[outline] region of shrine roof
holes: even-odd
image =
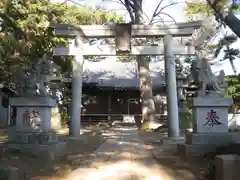
[[[107,58],[97,62],[89,61],[84,61],[83,73],[84,83],[95,83],[101,86],[124,87],[139,87],[139,81],[137,63],[136,61],[124,62],[119,60],[115,57],[107,57]],[[165,81],[164,62],[163,58],[159,58],[149,63],[152,80],[153,87],[161,87],[165,86]],[[211,66],[214,73],[218,75],[220,70],[224,69],[226,76],[233,75],[233,73],[229,62],[227,61],[219,62],[219,61]],[[183,66],[190,66],[184,63]],[[236,69],[240,72],[239,68]],[[240,67],[239,65],[235,67]]]
[[[137,63],[136,61],[126,62],[119,61],[117,58],[113,57],[109,58],[107,58],[98,62],[86,61],[84,63],[83,70],[84,68],[83,75],[85,84],[86,83],[96,83],[100,85],[101,86],[124,87],[138,87],[139,85],[139,81]],[[164,60],[157,60],[159,61],[154,61],[150,62],[150,69],[152,80],[153,86],[156,87],[161,87],[165,86],[165,82],[164,77],[165,79],[164,66]]]

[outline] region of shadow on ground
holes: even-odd
[[[78,166],[76,163],[75,159],[72,159],[71,156],[77,155],[79,161],[86,162],[90,159],[91,155],[107,138],[107,136],[102,135],[103,132],[107,132],[106,127],[88,127],[84,128],[84,132],[82,135],[82,139],[85,141],[75,141],[73,142],[68,140],[67,131],[64,129],[59,132],[59,141],[67,141],[67,155],[57,160],[51,161],[42,158],[34,157],[30,157],[29,155],[16,152],[7,152],[6,149],[7,134],[8,130],[6,129],[0,129],[0,168],[11,167],[15,167],[19,169],[21,176],[25,179],[53,179],[53,176],[56,176],[56,179],[58,179]]]
[[[167,135],[167,132],[163,130],[164,133],[154,132],[151,133],[147,132],[141,132],[140,135],[144,141],[146,145],[149,145],[151,153],[158,163],[160,165],[161,165],[166,168],[167,171],[175,176],[177,180],[180,179],[190,180],[194,180],[199,179],[202,169],[206,166],[207,162],[202,158],[193,158],[190,160],[186,161],[184,158],[180,157],[178,152],[177,151],[177,145],[171,144],[162,144],[161,145],[160,140],[162,137]]]
[[[118,139],[124,136],[129,136],[128,131],[125,131],[125,127],[117,125],[111,127],[102,125],[100,126],[88,126],[83,128],[82,141],[69,141],[68,140],[66,129],[59,132],[59,137],[61,141],[68,141],[67,156],[66,156],[58,160],[51,161],[20,154],[9,153],[4,150],[4,146],[1,147],[0,156],[0,166],[16,167],[23,173],[25,178],[34,180],[61,179],[78,180],[82,179],[86,180],[101,179],[100,177],[107,179],[119,179],[124,180],[128,178],[129,173],[131,173],[131,179],[134,180],[143,179],[143,176],[154,177],[153,174],[161,174],[163,180],[173,179],[180,180],[192,180],[196,179],[200,167],[192,163],[187,163],[179,158],[176,152],[176,148],[172,146],[164,146],[155,141],[165,134],[164,133],[160,134],[159,132],[139,132],[146,145],[143,147],[146,151],[147,155],[152,154],[158,163],[158,166],[151,166],[151,162],[144,162],[145,157],[133,156],[139,153],[137,151],[133,152],[132,149],[128,149],[128,143],[131,143],[131,147],[134,147],[134,143],[138,146],[138,142],[130,138],[129,142],[123,142],[122,146],[124,149],[124,153],[119,150],[114,152],[110,149],[103,152],[94,153],[106,139]],[[129,162],[129,156],[135,158],[134,163]],[[6,130],[0,136],[6,136]],[[168,178],[168,174],[171,174],[172,178]],[[71,177],[67,175],[71,173]],[[78,177],[80,173],[82,177]],[[120,172],[121,176],[118,175]]]

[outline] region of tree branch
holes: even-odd
[[[122,0],[103,0],[103,2],[109,1],[115,3],[122,5],[125,7],[125,5]]]
[[[133,11],[134,15],[135,13],[135,18],[134,18],[136,22],[136,12],[139,13],[140,11],[141,15],[141,18],[143,18],[143,14],[149,21],[149,18],[147,14],[142,10],[142,6],[141,3],[142,5],[142,0],[126,0],[124,1],[128,3],[125,3],[125,4],[131,7]],[[138,15],[137,16],[139,19]]]
[[[173,17],[166,13],[162,12],[163,10],[171,6],[178,4],[180,2],[177,2],[171,3],[167,5],[162,7],[162,8],[159,9],[160,5],[162,4],[163,0],[161,0],[158,4],[155,10],[154,11],[154,12],[149,23],[149,24],[153,24],[154,18],[158,17],[160,14],[163,14],[169,17],[176,23],[176,22]]]
[[[170,15],[166,13],[162,12],[158,14],[160,15],[159,16],[162,14],[169,17],[171,19],[173,19],[171,20],[175,23],[177,23],[175,19]]]
[[[75,1],[71,0],[66,0],[60,4],[67,4],[65,3],[70,2],[76,5],[82,6],[83,8],[83,5]]]
[[[161,17],[160,15],[157,20],[157,18],[153,18],[155,19],[151,22],[152,23],[148,25],[156,24],[160,22],[160,23],[164,23],[164,21]]]
[[[164,0],[160,0],[160,1],[155,9],[151,18],[149,22],[149,24],[152,24],[153,21],[156,16],[157,13],[159,8],[163,1]]]
[[[132,23],[136,22],[135,21],[134,12],[133,14],[133,9],[130,4],[129,0],[124,0],[125,2],[125,3],[121,0],[119,0],[125,7],[126,8],[128,12]]]
[[[233,7],[230,7],[228,12],[224,12],[224,7],[221,5],[219,0],[206,0],[211,7],[215,12],[216,14],[220,19],[223,22],[239,37],[240,37],[240,21],[233,13],[231,9]]]
[[[161,8],[156,14],[157,17],[159,14],[160,13],[165,9],[171,6],[178,4],[180,2],[174,2],[176,3],[171,3]]]

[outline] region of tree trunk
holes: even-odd
[[[153,100],[152,83],[149,66],[150,59],[146,56],[137,56],[137,61],[138,65],[139,75],[140,82],[139,87],[142,106],[142,121],[140,129],[152,129],[152,124],[155,120],[155,105]],[[142,7],[142,0],[137,0],[135,5],[134,18],[134,24],[144,24],[143,14]]]
[[[155,105],[153,100],[152,83],[150,74],[149,63],[149,59],[146,57],[142,56],[138,56],[137,58],[139,74],[140,84],[139,89],[140,87],[140,94],[142,106],[142,118],[141,129],[152,129],[152,124],[155,120]]]
[[[240,37],[240,20],[233,14],[231,10],[225,13],[223,10],[223,6],[220,5],[221,2],[218,0],[207,0],[207,1],[211,7],[213,9],[220,19],[222,21],[239,37]]]
[[[237,75],[237,70],[234,64],[233,60],[230,59],[229,62],[230,60],[230,64],[234,73],[234,75]]]

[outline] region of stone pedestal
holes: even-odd
[[[223,133],[223,132],[227,133],[228,131],[228,110],[229,106],[234,102],[231,98],[225,98],[214,96],[209,95],[202,98],[201,97],[195,98],[193,100],[193,133],[216,133],[218,132]]]
[[[238,141],[237,138],[240,134],[234,133],[228,133],[228,110],[229,106],[233,103],[232,99],[219,97],[217,96],[208,95],[204,97],[193,98],[193,132],[186,131],[185,135],[185,139],[186,143],[179,146],[179,151],[185,155],[192,156],[198,156],[214,150],[216,147],[224,145]]]
[[[16,126],[12,128],[9,132],[8,150],[18,150],[21,152],[31,154],[29,155],[43,156],[49,159],[54,159],[64,154],[66,144],[63,142],[59,142],[56,133],[52,129],[51,123],[52,109],[56,105],[56,101],[49,97],[15,97],[10,99],[10,105],[16,107],[17,111],[16,122]]]

